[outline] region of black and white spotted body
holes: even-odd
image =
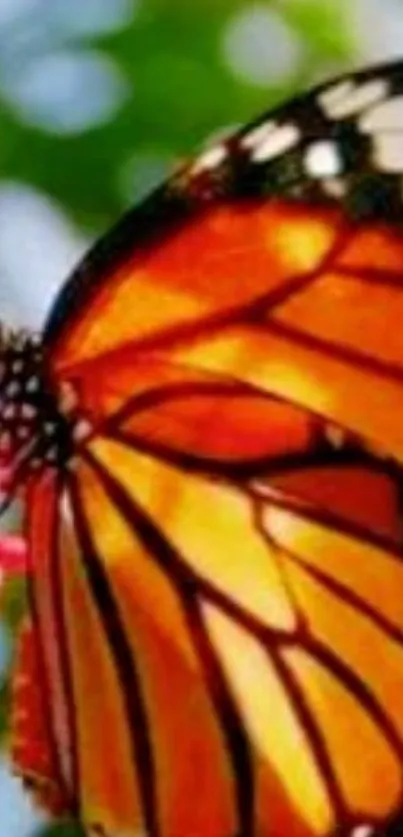
[[[63,393],[56,395],[46,379],[43,351],[39,338],[24,332],[2,334],[0,393],[0,447],[11,470],[17,474],[21,468],[25,472],[51,466],[62,468],[72,461],[74,444],[80,422]]]

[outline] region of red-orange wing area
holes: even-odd
[[[16,774],[22,777],[25,786],[38,804],[56,816],[71,813],[71,807],[62,782],[58,781],[59,767],[51,725],[47,693],[44,678],[43,661],[39,644],[39,638],[35,627],[28,618],[20,632],[12,681],[11,724],[12,733],[11,748],[11,757]]]
[[[50,373],[58,385],[67,379],[74,383],[81,410],[96,424],[117,413],[137,415],[138,426],[131,430],[178,448],[200,445],[205,455],[241,458],[273,452],[272,420],[295,430],[293,413],[278,403],[283,399],[368,437],[373,445],[386,446],[399,456],[403,450],[403,426],[399,418],[402,409],[403,301],[401,290],[403,247],[399,229],[376,221],[350,223],[341,208],[309,206],[276,200],[234,203],[208,207],[148,247],[139,247],[86,294],[50,344]],[[212,415],[212,402],[220,404]],[[297,435],[307,431],[298,426]]]
[[[64,369],[119,348],[128,343],[136,343],[139,349],[143,344],[158,342],[162,337],[177,337],[191,326],[219,322],[269,294],[285,293],[284,282],[300,274],[314,270],[329,252],[342,225],[341,215],[331,209],[318,212],[276,201],[213,205],[189,214],[168,235],[162,224],[159,237],[157,216],[155,238],[147,245],[137,241],[124,260],[117,250],[115,270],[110,259],[109,275],[104,276],[104,268],[100,266],[92,289],[83,294],[83,303],[61,327],[56,340],[54,363],[57,369]],[[83,270],[82,287],[87,283]]]
[[[55,473],[47,473],[30,482],[27,491],[27,513],[26,530],[28,545],[29,623],[21,632],[12,682],[13,686],[11,703],[12,759],[16,773],[20,775],[41,805],[55,814],[75,814],[77,810],[77,789],[69,669],[69,661],[66,654],[63,597],[59,575],[61,570],[57,543],[60,521],[58,506],[59,499],[59,481]]]

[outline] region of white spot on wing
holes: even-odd
[[[367,109],[367,108],[385,98],[389,89],[386,79],[376,79],[354,86],[345,86],[344,91],[340,88],[340,93],[336,96],[336,88],[333,92],[333,97],[329,98],[329,91],[327,91],[328,99],[324,98],[324,93],[320,98],[322,105],[327,116],[333,119],[340,119],[347,118]]]
[[[376,134],[374,138],[374,143],[373,158],[376,168],[386,173],[403,173],[403,147],[402,136],[398,133],[384,133],[382,134]]]
[[[277,123],[273,121],[267,121],[254,128],[242,137],[240,144],[242,148],[249,150],[253,150],[263,142],[273,131],[277,127]]]
[[[193,173],[197,173],[203,171],[208,171],[213,170],[219,166],[223,162],[227,155],[227,148],[223,145],[217,145],[207,150],[198,157],[193,166]]]
[[[360,130],[365,133],[375,133],[383,131],[398,131],[403,130],[403,95],[398,95],[390,98],[380,103],[362,116],[359,123]]]
[[[276,157],[296,146],[301,138],[300,130],[293,124],[280,126],[268,134],[266,138],[252,150],[251,159],[255,162],[264,162]]]
[[[306,172],[313,178],[319,178],[334,177],[342,173],[343,168],[343,164],[337,143],[332,141],[324,140],[313,143],[309,146],[306,151],[304,160]]]
[[[345,100],[348,95],[350,94],[353,89],[353,82],[349,79],[337,83],[321,92],[318,98],[320,105],[327,115],[330,115],[333,107],[337,107],[341,101]]]

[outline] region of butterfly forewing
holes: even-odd
[[[54,551],[42,565],[39,560],[43,540],[31,508],[28,520],[33,557],[33,608],[48,687],[52,731],[60,770],[83,824],[111,837],[195,837],[343,837],[392,833],[402,814],[403,752],[403,650],[401,482],[403,387],[402,289],[403,269],[403,66],[398,63],[338,79],[260,119],[186,165],[97,245],[61,292],[43,334],[48,377],[56,394],[67,387],[84,431],[75,437],[72,456],[55,479]]]

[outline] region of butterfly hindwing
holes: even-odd
[[[103,439],[95,442],[76,489],[96,550],[132,644],[132,654],[143,672],[144,708],[151,740],[161,743],[154,749],[154,781],[162,834],[173,835],[182,822],[198,833],[199,806],[187,808],[187,794],[174,804],[165,783],[168,774],[173,789],[192,781],[193,771],[179,772],[188,761],[177,745],[171,751],[159,726],[178,710],[185,729],[189,711],[200,733],[214,707],[221,737],[219,768],[214,768],[215,736],[205,728],[202,738],[211,756],[209,775],[223,804],[232,789],[232,816],[237,818],[239,833],[254,829],[280,837],[293,828],[292,834],[333,834],[343,824],[347,835],[353,827],[384,824],[397,809],[402,783],[402,730],[400,718],[400,680],[403,676],[403,635],[399,591],[403,574],[388,534],[382,547],[370,523],[359,526],[342,506],[331,520],[304,495],[304,476],[292,478],[292,466],[289,462],[281,487],[281,476],[266,483],[277,485],[273,498],[262,479],[229,484],[159,462],[121,442]],[[379,499],[392,516],[393,479],[372,471]],[[193,669],[197,687],[206,689],[204,709],[181,673]],[[216,813],[200,833],[232,833]],[[363,493],[372,474],[357,465],[348,476],[361,480]],[[168,646],[156,659],[153,634],[164,633]],[[172,705],[156,688],[159,676],[176,697]],[[135,570],[142,543],[149,563]],[[172,760],[167,775],[159,762],[163,751]],[[197,747],[191,725],[182,745]],[[155,578],[170,591],[166,604]],[[201,668],[197,671],[191,661],[195,652]],[[138,548],[123,545],[135,536]],[[382,794],[372,793],[382,777]],[[89,478],[98,482],[97,490],[88,486]],[[371,760],[362,759],[362,753],[371,753]],[[169,823],[175,809],[176,826]],[[185,620],[188,639],[182,639]],[[212,791],[207,796],[214,811]],[[234,785],[227,784],[232,770]],[[163,705],[165,720],[158,713]]]
[[[11,747],[11,756],[15,772],[22,777],[26,788],[33,794],[36,802],[57,816],[72,813],[69,795],[60,774],[60,768],[54,736],[49,714],[48,695],[44,679],[43,660],[38,636],[34,625],[27,620],[20,632],[12,680]]]

